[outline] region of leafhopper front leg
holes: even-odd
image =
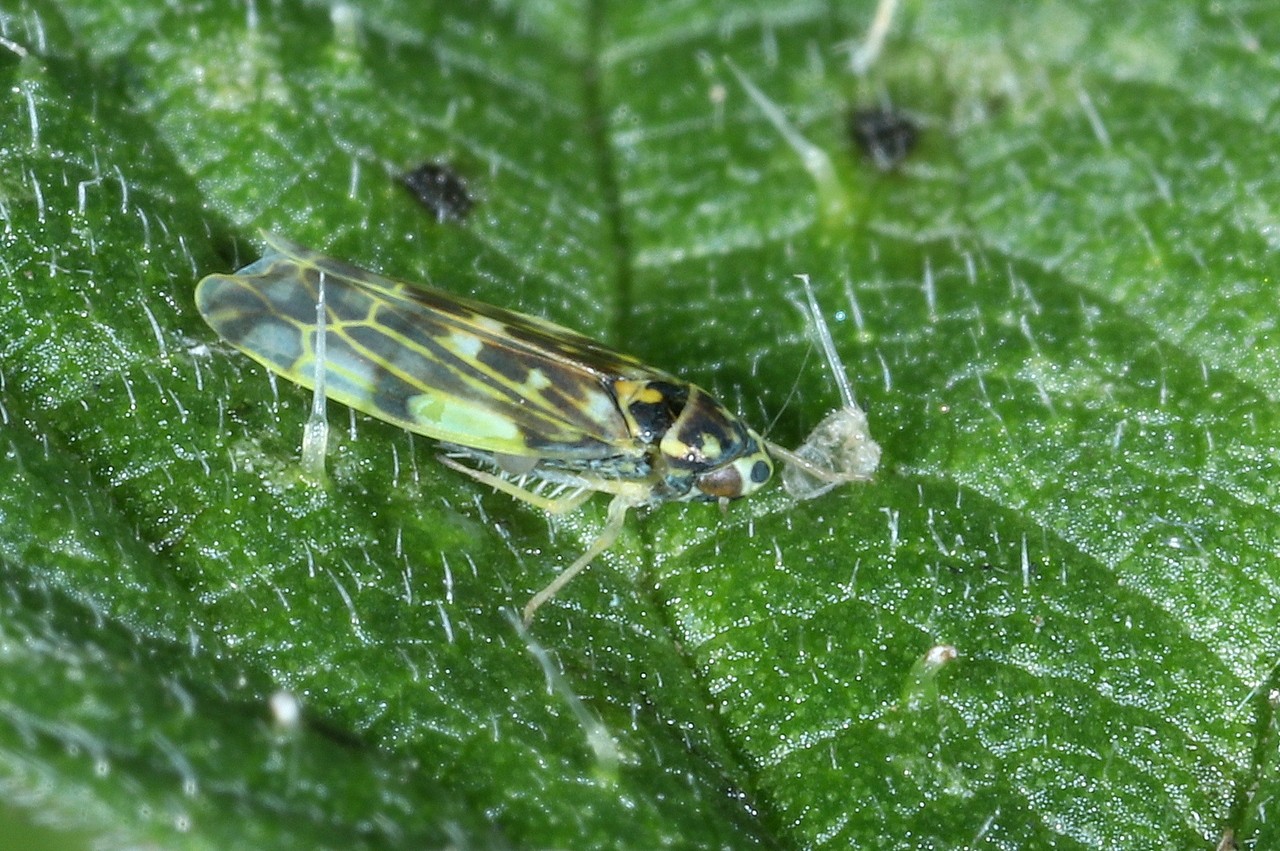
[[[571,580],[588,566],[594,559],[613,545],[622,529],[627,511],[633,504],[626,496],[619,494],[612,499],[609,505],[607,520],[604,528],[589,548],[567,568],[560,573],[553,581],[531,598],[522,611],[523,622],[526,627],[530,625],[537,610],[541,605],[552,598]]]
[[[526,627],[530,625],[538,608],[553,597],[570,581],[587,567],[598,556],[611,547],[616,540],[624,524],[627,510],[637,503],[633,494],[627,491],[615,494],[609,505],[605,527],[588,549],[550,583],[531,598],[522,610],[522,619]],[[439,455],[441,463],[482,483],[553,514],[565,513],[581,506],[595,491],[583,488],[564,497],[552,498],[533,492],[495,474],[472,468],[446,455]]]

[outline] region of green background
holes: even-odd
[[[0,833],[23,847],[543,847],[1210,848],[1232,833],[1248,847],[1277,847],[1275,715],[1280,629],[1277,286],[1280,14],[1271,2],[907,2],[869,76],[849,72],[849,48],[871,20],[870,3],[591,2],[119,3],[10,0],[0,12]],[[193,309],[195,280],[251,261],[267,229],[363,265],[561,321],[709,388],[778,442],[794,446],[839,399],[789,300],[809,274],[885,459],[876,480],[797,505],[777,489],[730,507],[671,505],[631,519],[621,541],[522,632],[512,615],[600,530],[602,504],[558,522],[440,467],[427,441],[334,406],[329,487],[302,482],[297,457],[309,397],[218,342]],[[848,141],[848,108],[880,102],[903,108],[922,126],[921,145],[896,172],[881,173]],[[477,207],[463,224],[435,222],[395,180],[421,161],[449,161],[469,182]],[[729,58],[836,167],[821,188],[732,74]],[[296,725],[272,714],[272,697],[302,706]],[[959,654],[939,669],[921,661],[938,644]]]

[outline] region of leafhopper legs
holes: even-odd
[[[531,623],[537,610],[542,604],[551,599],[571,580],[584,569],[598,556],[610,548],[616,540],[624,524],[626,513],[633,503],[623,495],[617,495],[610,502],[605,526],[592,544],[580,557],[564,570],[550,583],[531,598],[522,610],[522,618],[526,627]]]
[[[632,490],[622,486],[610,502],[605,527],[586,551],[549,584],[530,599],[522,611],[524,626],[530,625],[538,608],[553,597],[572,579],[615,542],[624,522],[627,509],[638,504]],[[577,509],[597,491],[586,487],[579,487],[563,496],[551,497],[532,491],[500,475],[470,467],[451,457],[443,454],[437,457],[443,465],[515,498],[530,504],[550,514],[563,514]]]
[[[551,514],[560,514],[567,513],[579,507],[595,492],[585,487],[576,489],[565,496],[549,497],[526,488],[497,474],[487,472],[470,467],[449,456],[441,454],[437,458],[444,466],[466,475],[475,480]]]

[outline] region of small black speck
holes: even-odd
[[[893,170],[908,157],[917,144],[920,132],[917,123],[904,113],[889,107],[855,109],[849,116],[849,131],[853,140],[863,154],[870,158],[881,171]]]
[[[401,182],[426,209],[441,223],[448,220],[462,221],[469,213],[474,203],[463,180],[449,165],[428,162],[402,175]]]

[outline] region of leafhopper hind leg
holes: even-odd
[[[585,569],[594,559],[612,546],[623,527],[627,510],[635,504],[634,497],[629,492],[615,494],[610,503],[605,527],[586,551],[549,584],[531,598],[522,610],[522,618],[526,627],[530,625],[538,608],[553,597],[571,580]],[[565,513],[581,506],[595,491],[584,488],[563,497],[549,497],[533,492],[495,474],[469,467],[448,456],[440,455],[439,459],[444,465],[511,496],[553,514]]]
[[[478,481],[551,514],[564,514],[579,507],[595,492],[589,489],[581,488],[565,496],[550,497],[534,492],[498,475],[470,467],[446,455],[439,455],[438,460],[447,467],[464,474]]]

